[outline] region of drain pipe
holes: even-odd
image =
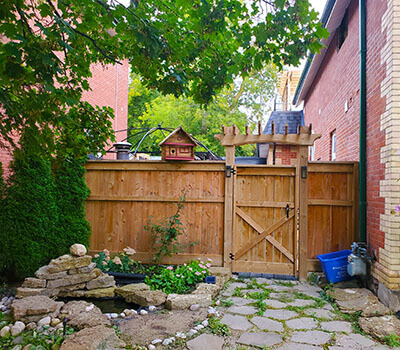
[[[366,22],[366,0],[359,0],[359,14],[360,56],[360,124],[359,147],[359,228],[360,236],[359,238],[360,242],[366,242],[366,178],[367,174],[366,169],[366,116],[367,118],[366,111],[367,104],[366,97]]]

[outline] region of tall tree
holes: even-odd
[[[97,62],[118,64],[121,59],[128,58],[133,71],[140,74],[147,85],[167,94],[192,96],[194,101],[205,104],[228,83],[232,83],[236,76],[260,69],[267,63],[272,62],[277,65],[298,63],[308,50],[314,52],[322,48],[319,39],[328,35],[317,20],[317,13],[311,8],[308,0],[267,0],[244,2],[240,0],[169,0],[131,1],[130,7],[125,7],[115,0],[46,0],[40,1],[0,0],[0,117],[0,134],[4,140],[13,143],[13,136],[27,129],[35,129],[38,136],[35,143],[39,149],[65,156],[100,151],[112,134],[110,120],[113,114],[112,109],[93,106],[81,101],[83,91],[89,89],[90,65]]]

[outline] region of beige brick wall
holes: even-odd
[[[400,145],[400,0],[388,0],[388,8],[382,20],[382,32],[386,32],[387,41],[381,52],[381,63],[386,66],[386,76],[381,85],[382,97],[386,97],[386,110],[381,116],[381,130],[385,132],[385,145],[381,150],[381,162],[385,167],[385,178],[380,183],[380,196],[385,199],[385,213],[380,216],[380,229],[385,233],[384,248],[379,249],[379,262],[375,263],[372,271],[374,276],[388,288],[397,290],[400,289],[400,216],[393,213],[396,205],[400,203],[400,183],[398,180],[400,177],[400,157],[399,153]]]

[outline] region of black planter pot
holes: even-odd
[[[140,283],[144,282],[146,275],[144,274],[127,273],[113,272],[107,272],[108,275],[114,276],[117,285],[125,285],[135,283]]]

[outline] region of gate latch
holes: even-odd
[[[232,260],[234,260],[234,258],[235,258],[233,253],[232,252],[229,254],[229,258]]]
[[[287,218],[289,218],[289,214],[290,208],[288,203],[286,206],[286,212]]]
[[[226,166],[225,171],[225,176],[228,178],[230,178],[232,174],[235,174],[236,172],[236,170],[231,166]]]

